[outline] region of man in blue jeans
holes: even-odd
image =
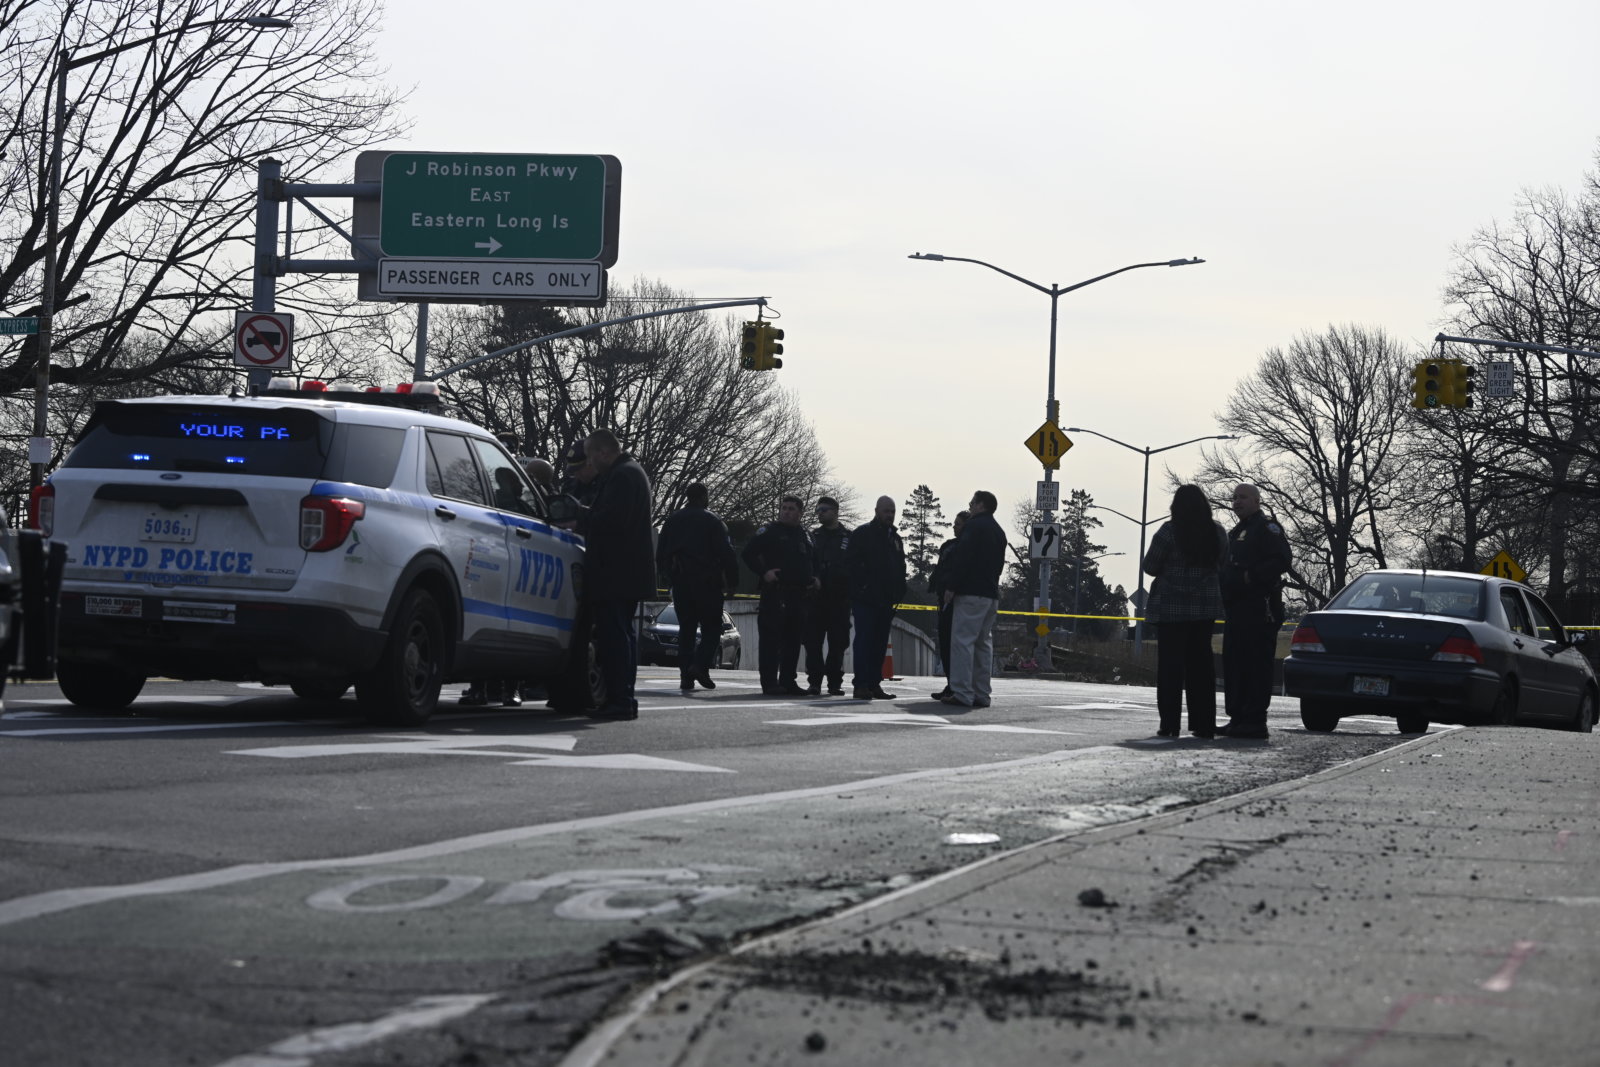
[[[599,718],[621,720],[637,719],[638,711],[635,689],[638,656],[634,620],[640,601],[653,597],[656,590],[651,484],[648,476],[634,457],[624,451],[614,432],[602,429],[590,434],[585,441],[586,456],[598,475],[592,504],[581,514],[576,530],[586,538],[585,583],[592,614],[597,663],[606,687],[605,704],[593,716]]]
[[[858,699],[895,699],[882,686],[882,670],[896,606],[902,598],[906,589],[904,547],[895,523],[896,505],[890,497],[882,496],[876,502],[873,520],[855,529],[851,534],[847,552],[852,608],[855,624],[853,698]]]

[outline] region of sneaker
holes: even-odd
[[[716,684],[711,678],[708,669],[703,669],[694,676],[693,681],[697,682],[700,686],[708,690],[715,690]]]

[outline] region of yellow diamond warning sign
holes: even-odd
[[[1048,420],[1023,443],[1047,469],[1054,470],[1059,469],[1061,457],[1072,447],[1072,443],[1053,420]]]

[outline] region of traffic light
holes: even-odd
[[[1444,385],[1443,366],[1437,361],[1423,361],[1415,365],[1413,372],[1413,394],[1412,407],[1417,408],[1438,408],[1443,402],[1442,392]]]
[[[779,357],[784,350],[781,342],[785,335],[783,330],[764,323],[759,344],[760,355],[757,364],[762,369],[780,369],[784,365]]]
[[[762,324],[758,322],[747,322],[743,325],[740,349],[740,365],[743,370],[759,370],[760,338],[762,331]]]
[[[1446,365],[1447,395],[1446,402],[1451,406],[1459,408],[1469,408],[1473,406],[1472,398],[1473,386],[1471,380],[1475,374],[1475,369],[1460,360],[1452,360]]]

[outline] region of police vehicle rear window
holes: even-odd
[[[128,405],[112,402],[99,404],[64,467],[224,473],[316,478],[322,475],[333,437],[333,423],[314,412],[291,408],[275,409],[197,406],[192,404]]]

